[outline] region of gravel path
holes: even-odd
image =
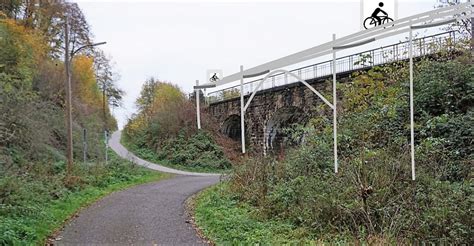
[[[84,210],[74,219],[67,224],[55,241],[55,245],[183,245],[205,245],[196,234],[191,224],[187,223],[188,219],[184,209],[184,202],[191,195],[206,187],[219,182],[219,175],[214,174],[191,173],[172,169],[144,161],[130,153],[119,143],[120,132],[115,132],[110,141],[110,146],[121,156],[152,169],[177,174],[174,178],[158,182],[138,186],[122,191],[114,193],[102,199]]]

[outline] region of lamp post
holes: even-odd
[[[67,138],[67,176],[71,175],[73,164],[73,148],[72,125],[72,101],[71,96],[72,98],[71,83],[71,63],[72,59],[76,53],[85,48],[90,47],[106,44],[106,42],[103,42],[85,45],[82,46],[77,49],[70,52],[69,49],[69,27],[68,18],[66,15],[65,20],[65,67],[67,80],[66,81],[66,110],[67,114],[66,118]]]
[[[216,86],[215,84],[207,85],[199,85],[199,80],[196,80],[196,86],[192,87],[195,91],[196,95],[195,94],[196,100],[196,107],[197,123],[197,127],[199,131],[201,129],[200,112],[200,101],[199,96],[201,88],[202,89],[210,88],[214,88]]]
[[[200,112],[200,99],[199,97],[200,91],[199,89],[195,91],[196,93],[196,100],[197,116],[197,125],[199,131],[201,129]],[[196,80],[196,86],[199,86],[199,80]]]
[[[241,110],[241,144],[242,152],[244,155],[246,151],[245,146],[245,128],[244,123],[245,125],[244,116],[244,105],[245,107],[244,100],[243,82],[244,80],[243,71],[244,69],[242,64],[240,67],[240,74],[241,72],[240,79],[240,92]]]

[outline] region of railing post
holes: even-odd
[[[393,58],[395,62],[397,60],[396,55],[396,49],[397,45],[394,45],[393,48]]]
[[[313,68],[313,75],[314,77],[312,78],[317,78],[317,65],[314,65]]]
[[[424,37],[422,41],[423,49],[423,54],[426,54],[427,53],[426,40]]]
[[[456,33],[454,32],[452,32],[453,36],[453,45],[455,48],[456,42]],[[474,36],[474,31],[473,34]],[[473,24],[474,26],[474,23]]]
[[[400,54],[399,50],[400,52],[400,45],[398,44],[395,46],[398,48],[395,49],[395,53],[397,57],[397,61],[401,60],[400,59],[399,54]]]
[[[419,42],[419,56],[422,56],[423,52],[422,54],[422,45],[421,40],[420,38],[418,44]]]
[[[372,49],[372,51],[371,54],[372,52],[371,58],[372,62],[372,66],[376,65],[375,64],[375,53]]]

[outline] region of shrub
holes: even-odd
[[[352,82],[340,85],[342,101],[339,105],[339,174],[334,174],[332,154],[332,126],[326,123],[330,120],[325,115],[316,117],[305,127],[306,141],[296,149],[289,150],[285,159],[268,157],[247,159],[233,172],[230,189],[241,202],[254,206],[262,218],[283,220],[323,238],[344,235],[368,242],[372,241],[411,243],[418,241],[437,243],[472,244],[471,216],[472,190],[469,179],[472,165],[473,114],[472,106],[473,66],[455,61],[422,61],[417,68],[415,80],[417,181],[411,181],[409,146],[409,127],[406,64],[374,68],[367,72],[355,72]]]
[[[230,164],[228,157],[232,150],[227,146],[232,146],[216,128],[215,124],[205,112],[201,115],[202,123],[206,126],[206,130],[197,130],[195,121],[196,117],[194,105],[184,97],[184,93],[175,85],[158,81],[151,78],[145,84],[142,89],[141,95],[137,102],[140,111],[127,124],[124,131],[125,142],[140,156],[151,161],[158,161],[185,169],[201,171],[216,171],[229,168]]]

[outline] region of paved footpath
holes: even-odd
[[[120,143],[120,132],[115,132],[109,142],[111,148],[121,156],[152,169],[177,174],[174,178],[138,186],[122,191],[114,193],[102,199],[79,213],[78,217],[69,222],[57,238],[56,245],[174,245],[206,245],[196,234],[191,224],[187,223],[188,218],[184,209],[184,202],[191,195],[206,187],[219,182],[219,175],[185,172],[165,167],[142,160],[127,151]]]

